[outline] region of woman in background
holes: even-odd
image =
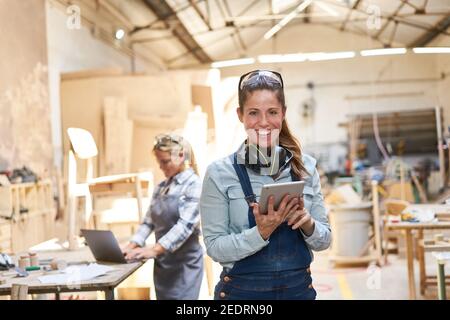
[[[203,276],[203,250],[199,242],[200,231],[199,226],[200,219],[198,205],[201,189],[201,182],[197,172],[195,160],[192,149],[187,141],[180,136],[171,134],[156,136],[153,153],[166,179],[155,188],[149,208],[144,221],[129,243],[123,250],[127,259],[136,259],[154,258],[154,281],[157,300],[193,300],[198,298]],[[145,246],[145,241],[154,230],[156,243],[150,246]]]

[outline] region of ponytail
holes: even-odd
[[[302,157],[301,147],[299,141],[294,137],[289,128],[286,120],[283,120],[281,130],[279,136],[279,142],[281,146],[285,148],[291,152],[293,156],[291,162],[291,169],[295,175],[300,179],[306,175],[308,175],[307,171],[303,164]]]

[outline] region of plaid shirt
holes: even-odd
[[[200,224],[200,218],[198,205],[201,191],[201,179],[196,175],[192,169],[188,169],[173,177],[171,181],[165,180],[157,186],[153,193],[152,200],[160,195],[168,186],[171,194],[179,194],[179,201],[178,206],[179,214],[179,218],[176,224],[163,236],[156,241],[169,252],[174,252],[195,232],[200,235],[199,222]],[[131,240],[141,247],[145,245],[145,241],[155,228],[155,226],[152,221],[151,214],[152,205],[150,205],[143,222],[136,233]]]

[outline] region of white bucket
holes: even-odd
[[[369,239],[370,224],[372,221],[372,202],[365,202],[358,205],[335,205],[330,207],[330,220],[332,232],[332,252],[334,256],[353,257],[357,257],[365,255],[367,252],[363,251]]]

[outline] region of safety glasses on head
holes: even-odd
[[[160,134],[155,137],[154,146],[155,148],[164,147],[170,147],[174,145],[177,145],[182,146],[183,142],[183,138],[181,136],[170,134]]]
[[[284,88],[284,85],[283,80],[281,74],[275,71],[267,70],[253,70],[241,76],[239,82],[239,90],[242,90],[248,81],[256,76],[259,76],[268,77],[278,82],[281,86],[281,88]]]

